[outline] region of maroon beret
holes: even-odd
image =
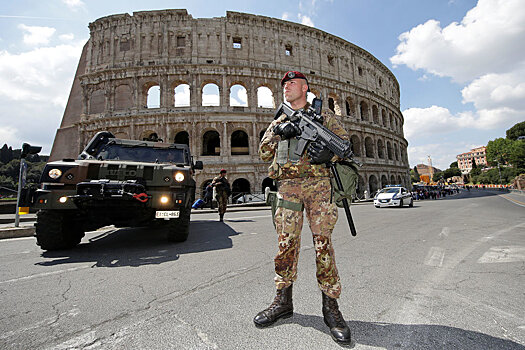
[[[281,86],[283,86],[286,81],[290,80],[295,78],[302,79],[306,80],[307,85],[308,83],[308,81],[305,75],[298,71],[288,71],[281,80]]]

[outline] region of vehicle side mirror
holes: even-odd
[[[203,165],[202,161],[196,161],[194,165],[194,169],[198,170],[202,170],[203,169]]]

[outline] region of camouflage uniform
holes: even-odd
[[[225,186],[229,187],[229,183],[226,177],[217,176],[213,179],[212,183],[215,184],[216,188],[216,199],[218,203],[218,211],[221,216],[226,212],[228,197],[228,193]],[[223,185],[222,186],[221,182],[225,182],[227,185]]]
[[[334,252],[331,241],[331,234],[338,217],[337,206],[332,202],[330,178],[330,170],[323,165],[312,165],[306,153],[300,157],[292,160],[293,146],[289,148],[288,153],[282,150],[279,144],[285,148],[287,142],[294,142],[290,140],[281,141],[280,136],[274,134],[273,130],[276,125],[284,121],[286,115],[282,115],[270,124],[261,141],[259,149],[260,158],[264,161],[272,161],[269,170],[269,177],[277,179],[279,191],[277,196],[284,200],[304,206],[313,238],[316,254],[316,272],[319,288],[327,295],[333,298],[338,298],[341,291],[341,285],[335,262]],[[274,260],[276,273],[275,282],[278,290],[290,286],[296,279],[301,233],[303,221],[303,212],[283,206],[276,210],[274,221],[278,235],[279,250]],[[325,126],[344,139],[349,139],[348,134],[330,110],[323,113]],[[283,151],[286,158],[283,162]]]

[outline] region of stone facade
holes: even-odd
[[[355,153],[365,165],[361,168],[360,193],[367,189],[371,193],[390,182],[409,186],[409,168],[407,154],[407,142],[403,136],[403,116],[399,108],[399,85],[394,75],[379,61],[368,52],[340,38],[314,28],[273,18],[228,11],[225,17],[195,19],[184,10],[159,10],[107,16],[90,23],[90,38],[84,47],[62,122],[54,141],[50,159],[74,158],[97,131],[107,130],[122,138],[142,139],[154,135],[166,141],[188,142],[195,158],[203,161],[205,168],[196,175],[197,184],[201,187],[225,167],[235,191],[259,192],[271,182],[267,177],[267,164],[259,160],[257,151],[260,138],[273,118],[275,109],[283,100],[280,79],[287,70],[299,70],[307,75],[313,94],[322,96],[324,104],[337,114],[351,135]],[[203,92],[205,86],[219,91],[214,100],[209,98]],[[244,104],[238,104],[239,97],[230,93],[242,90],[246,99]],[[272,101],[262,107],[262,93]],[[150,102],[156,90],[159,102]]]

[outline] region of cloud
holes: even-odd
[[[74,38],[74,34],[72,33],[67,33],[69,34],[65,34],[59,35],[59,39],[66,42],[68,41],[72,41]]]
[[[311,27],[315,27],[315,26],[311,18],[305,15],[303,15],[300,13],[299,12],[298,17],[301,22],[301,24],[306,25]]]
[[[414,70],[420,69],[442,77],[447,76],[458,82],[467,82],[489,73],[510,73],[516,65],[524,61],[524,52],[522,43],[525,42],[525,7],[522,0],[479,0],[477,6],[467,12],[461,23],[454,22],[443,28],[438,21],[432,19],[415,27],[399,36],[400,43],[397,48],[397,53],[390,60],[394,66],[405,65]]]
[[[175,107],[191,106],[190,105],[190,89],[188,84],[180,84],[182,85],[178,85],[175,89]]]
[[[25,101],[30,100],[53,104],[65,107],[71,84],[80,55],[83,44],[79,42],[71,45],[60,45],[53,47],[36,48],[36,49],[18,54],[12,54],[6,51],[0,51],[0,96],[5,96],[13,101]]]
[[[28,45],[34,46],[44,44],[44,45],[49,43],[50,39],[56,31],[56,29],[50,27],[28,26],[20,23],[17,27],[25,32],[23,36],[23,42]]]
[[[434,143],[416,146],[409,146],[407,151],[411,168],[418,164],[423,164],[428,165],[428,156],[430,156],[433,166],[441,170],[447,169],[452,162],[456,161],[456,156],[480,145],[474,145],[463,142],[447,144]]]
[[[76,11],[79,9],[84,7],[85,5],[85,3],[83,1],[79,0],[62,0],[63,3],[67,5],[67,7],[71,10]]]
[[[282,20],[289,20],[290,16],[290,14],[286,12],[284,12],[281,17]]]

